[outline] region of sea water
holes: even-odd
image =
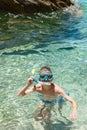
[[[28,16],[16,15],[8,13],[0,13],[0,130],[38,130],[36,129],[43,130],[87,130],[87,71],[87,5],[86,7],[87,1],[85,0],[78,2],[80,2],[84,12],[83,16],[79,17],[68,16],[67,14],[63,13],[64,14],[59,13],[41,14],[37,14],[34,16]],[[32,69],[36,69],[35,75],[38,80],[38,70],[45,65],[51,67],[54,75],[54,82],[58,84],[65,92],[69,92],[71,97],[78,103],[78,119],[74,122],[70,120],[69,116],[71,112],[71,105],[68,101],[64,106],[62,112],[62,117],[58,111],[58,104],[56,104],[52,112],[51,122],[48,125],[43,122],[34,120],[34,113],[40,102],[39,97],[38,99],[37,93],[33,93],[29,95],[22,97],[17,96],[18,91],[26,84],[27,80],[32,74]]]

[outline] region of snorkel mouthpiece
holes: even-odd
[[[50,86],[52,84],[49,82],[43,82],[39,81],[40,84]]]

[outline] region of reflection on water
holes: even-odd
[[[56,129],[63,130],[86,130],[87,128],[86,122],[87,122],[86,106],[87,78],[87,37],[86,39],[87,32],[86,28],[87,24],[86,19],[86,15],[81,18],[77,18],[63,14],[55,13],[43,15],[39,14],[32,17],[26,17],[18,15],[8,14],[2,14],[1,12],[0,17],[0,103],[1,101],[0,110],[0,130],[38,130],[36,129],[45,130],[58,130]],[[37,73],[39,69],[42,65],[47,65],[51,67],[53,71],[54,75],[54,82],[58,83],[66,92],[70,92],[70,96],[76,100],[79,106],[78,111],[78,120],[75,122],[71,122],[69,119],[69,115],[71,111],[71,105],[67,102],[64,106],[62,112],[63,116],[60,115],[58,111],[58,105],[56,104],[52,112],[52,116],[50,124],[44,124],[44,122],[34,120],[34,113],[36,109],[40,102],[36,94],[34,93],[30,95],[21,98],[16,96],[17,92],[24,86],[28,78],[31,74],[32,69],[35,68]],[[38,75],[36,72],[36,76],[38,79]]]

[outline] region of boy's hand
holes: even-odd
[[[77,118],[77,112],[75,111],[73,111],[70,116],[71,120],[76,120]]]
[[[19,91],[17,95],[19,96],[23,96],[27,94],[26,91],[30,85],[34,82],[34,77],[32,75],[28,80],[26,85]]]
[[[34,77],[32,75],[29,79],[28,77],[28,84],[32,84],[34,81]]]

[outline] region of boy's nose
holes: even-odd
[[[45,76],[44,80],[47,81],[48,81],[48,76]]]

